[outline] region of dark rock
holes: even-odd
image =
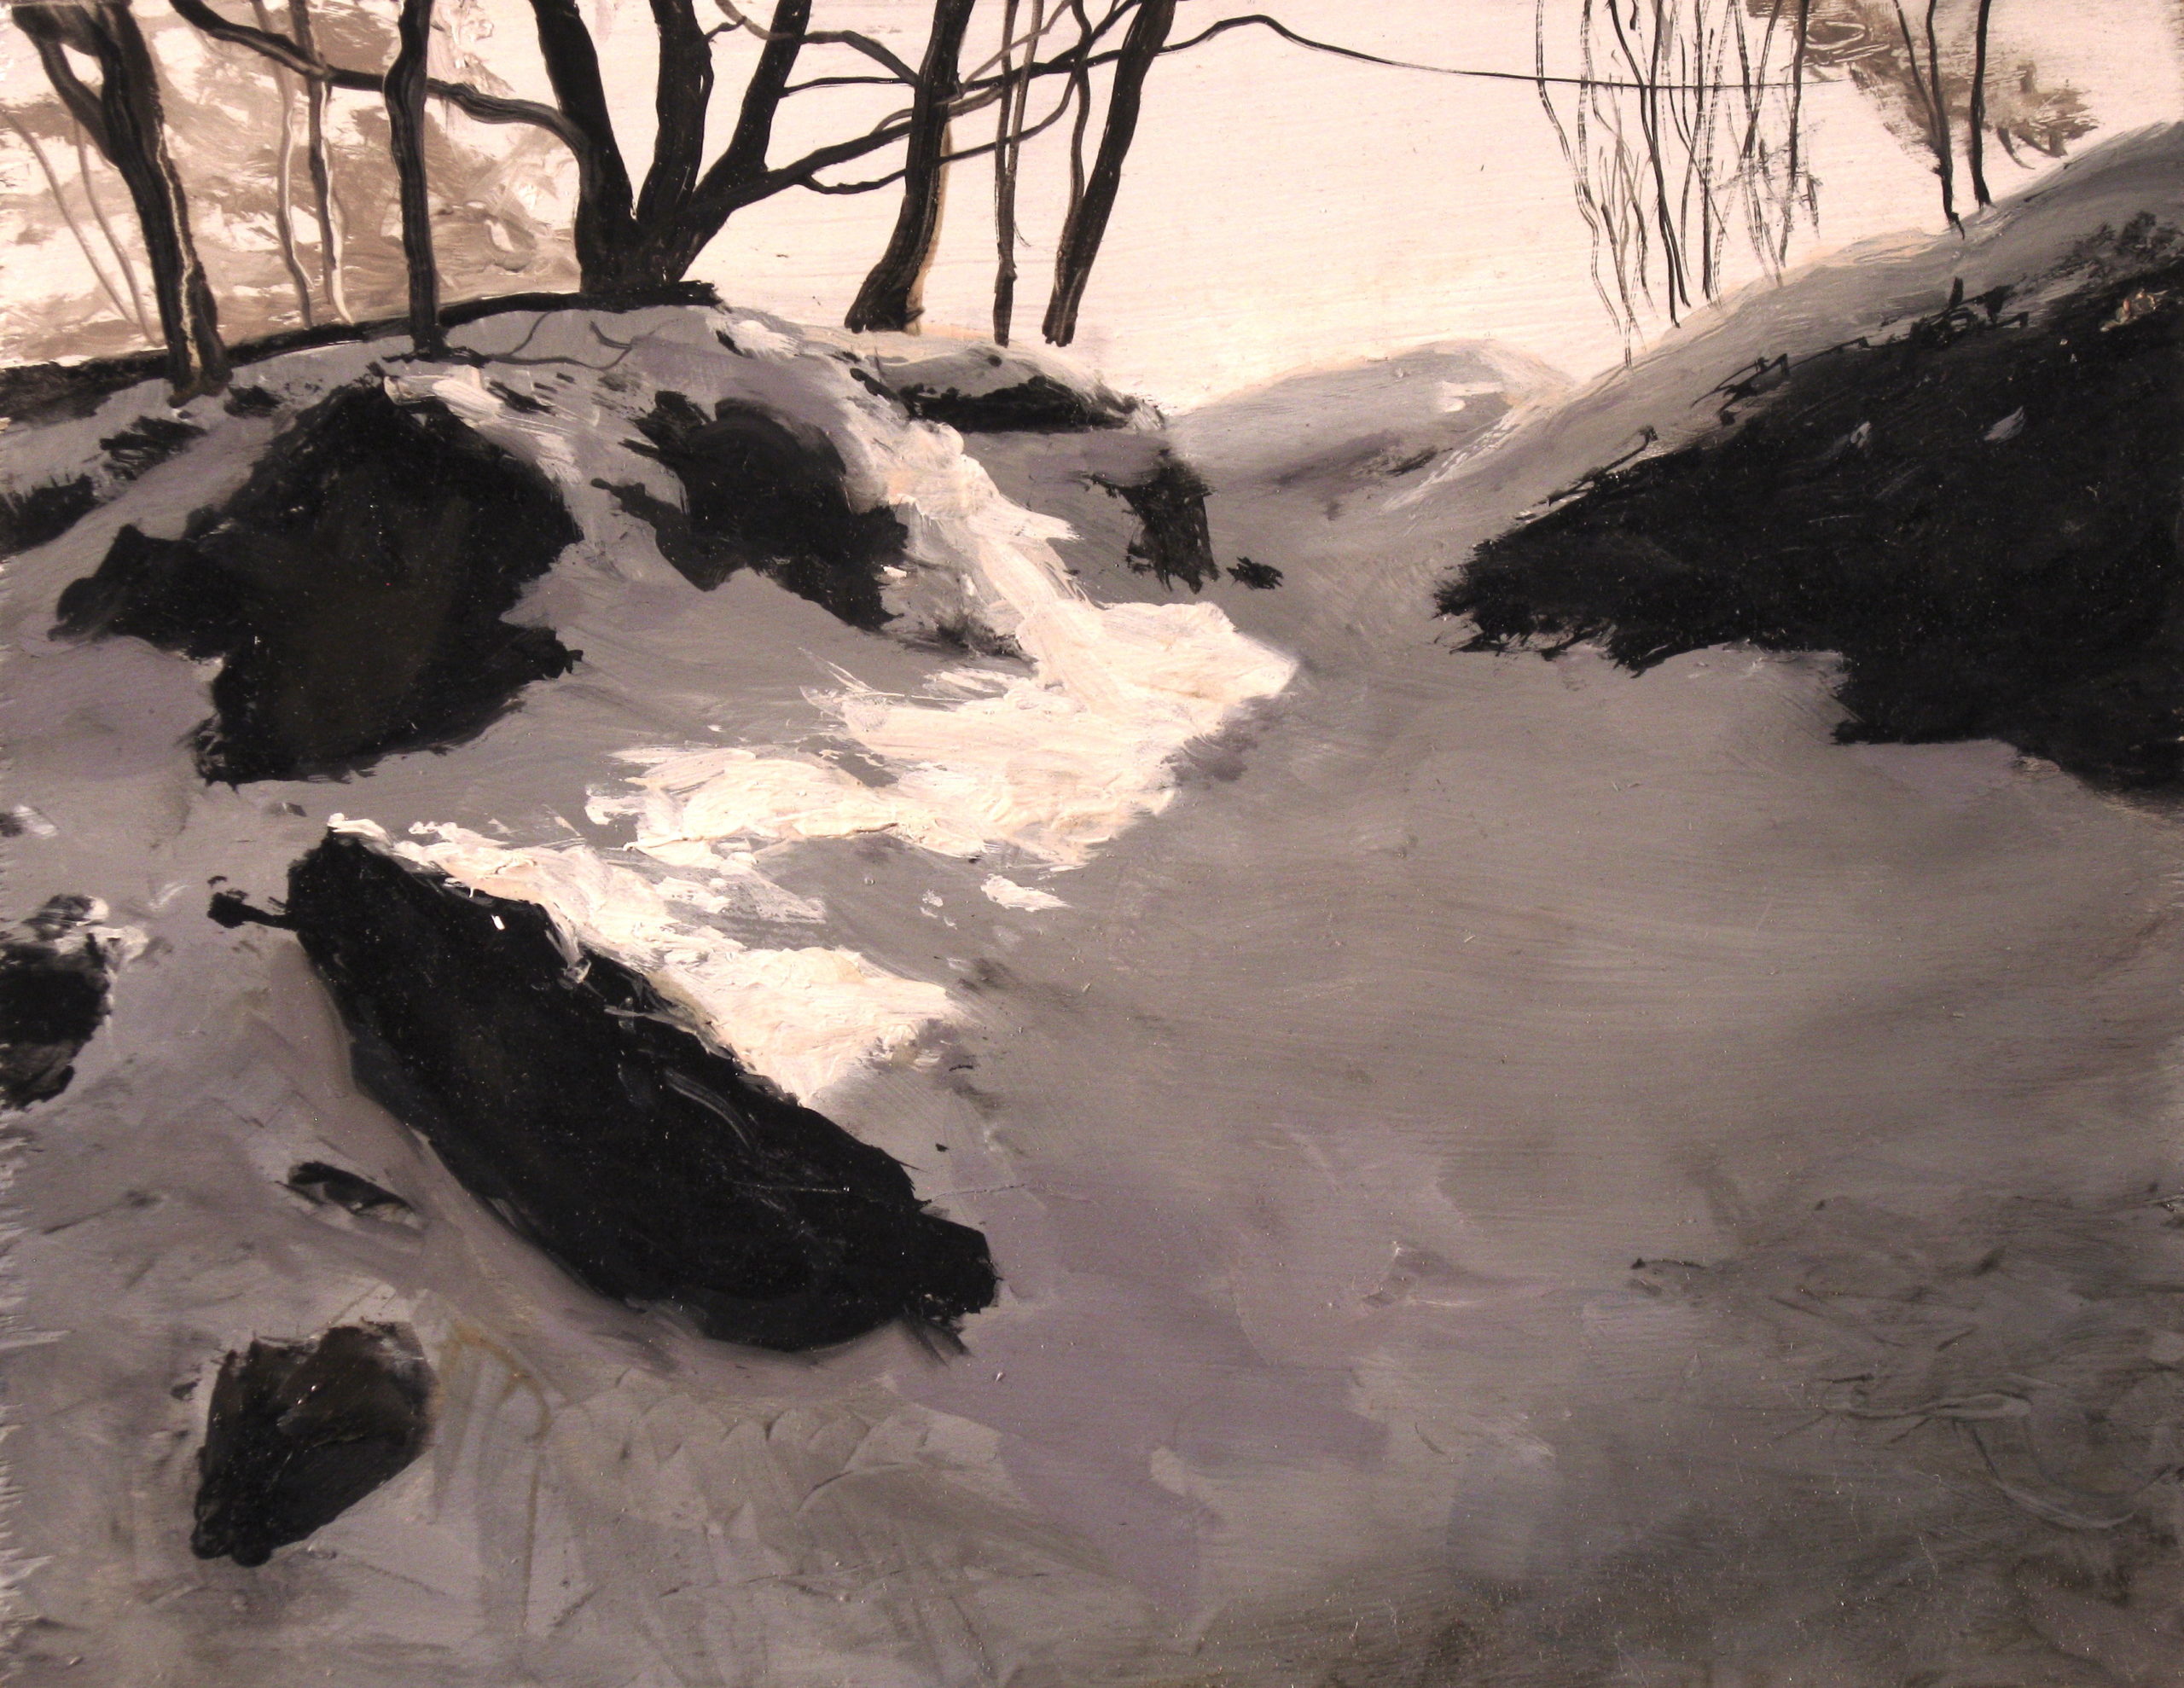
[[[580,1280],[609,1297],[683,1308],[708,1336],[797,1351],[845,1342],[897,1319],[944,1331],[992,1300],[996,1283],[982,1236],[926,1211],[902,1166],[811,1110],[781,1098],[686,1029],[645,979],[607,958],[586,953],[573,966],[541,908],[460,890],[355,836],[333,835],[292,869],[288,908],[305,949],[352,1030],[359,1084],[425,1138],[463,1185]]]
[[[253,1341],[247,1351],[226,1354],[209,1404],[192,1548],[202,1559],[229,1556],[242,1566],[262,1565],[276,1548],[310,1536],[404,1469],[424,1447],[433,1378],[413,1337],[397,1325],[337,1325],[313,1341],[288,1343]]]
[[[125,483],[134,480],[175,455],[191,441],[201,437],[204,430],[188,421],[145,415],[116,434],[98,441],[115,480]]]
[[[1639,670],[1691,648],[1740,641],[1775,651],[1834,651],[1844,658],[1842,740],[1911,742],[1995,737],[2098,781],[2127,786],[2171,786],[2184,777],[2184,266],[2079,286],[2033,317],[2009,310],[2006,297],[1958,300],[1891,344],[1856,343],[1802,360],[1766,360],[1723,386],[1722,425],[1689,448],[1603,469],[1541,516],[1480,548],[1465,573],[1440,594],[1443,612],[1472,618],[1472,650],[1600,640],[1614,659]]]
[[[361,1175],[320,1161],[297,1163],[290,1171],[285,1186],[315,1204],[332,1204],[359,1215],[386,1217],[411,1212],[410,1203]]]
[[[104,501],[90,475],[78,475],[0,496],[0,557],[32,548],[60,537]],[[100,440],[115,488],[136,479],[203,434],[203,429],[181,419],[145,415],[119,432]]]
[[[1213,554],[1205,502],[1211,489],[1190,466],[1170,450],[1162,450],[1146,474],[1126,481],[1095,477],[1096,482],[1123,499],[1138,519],[1141,528],[1129,553],[1134,570],[1154,574],[1165,587],[1182,581],[1194,592],[1217,578],[1221,571]]]
[[[15,494],[0,495],[0,557],[44,544],[65,532],[100,502],[92,481],[87,475],[39,484]]]
[[[224,408],[229,415],[241,417],[260,417],[274,414],[281,408],[282,401],[278,394],[265,387],[237,386],[231,389],[224,402]]]
[[[215,924],[227,930],[236,930],[246,925],[258,925],[277,929],[288,929],[293,925],[285,915],[256,908],[250,902],[247,893],[235,888],[215,890],[209,902],[206,916]]]
[[[1251,589],[1263,590],[1278,588],[1283,581],[1283,571],[1277,567],[1247,558],[1240,558],[1228,569],[1228,577],[1234,582]]]
[[[845,491],[845,464],[831,441],[752,407],[723,401],[711,417],[681,393],[659,393],[653,410],[637,423],[645,440],[631,448],[663,462],[681,481],[685,496],[680,509],[631,484],[607,487],[624,510],[653,525],[662,554],[694,586],[711,591],[741,568],[752,568],[858,628],[877,631],[891,618],[882,601],[882,568],[901,555],[905,532],[889,511],[852,509]]]
[[[85,896],[55,896],[21,925],[15,935],[0,942],[0,1107],[20,1109],[60,1094],[73,1078],[73,1061],[102,1024],[107,1012],[112,958],[105,943],[84,929],[94,919],[96,905]]]
[[[942,423],[964,432],[1067,432],[1127,426],[1141,408],[1136,402],[1098,387],[1081,389],[1043,373],[1034,373],[1019,383],[998,388],[965,392],[952,386],[942,387],[911,381],[895,384],[892,392],[913,417]]]
[[[225,658],[212,689],[217,715],[198,734],[198,765],[206,778],[231,782],[349,773],[391,751],[443,747],[474,735],[505,711],[525,685],[565,672],[576,658],[549,632],[500,619],[578,533],[547,479],[464,426],[437,400],[401,405],[376,385],[344,388],[297,419],[224,510],[199,515],[183,540],[156,540],[124,527],[96,573],[71,584],[60,600],[59,632],[72,637],[133,635],[195,659]]]

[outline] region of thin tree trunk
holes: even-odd
[[[1082,59],[1089,55],[1093,26],[1082,0],[1068,0],[1077,23],[1082,55],[1070,73],[1068,92],[1076,107],[1071,129],[1069,189],[1065,214],[1065,227],[1077,216],[1086,188],[1085,147],[1091,110],[1091,77]]]
[[[1054,288],[1043,323],[1044,336],[1054,345],[1068,345],[1075,335],[1079,310],[1118,191],[1123,165],[1131,145],[1141,111],[1144,83],[1171,29],[1176,10],[1176,0],[1141,0],[1118,55],[1108,107],[1100,144],[1081,196],[1067,220],[1058,247]]]
[[[913,101],[901,206],[888,245],[864,281],[845,321],[851,331],[904,331],[922,315],[920,294],[940,226],[950,108],[960,90],[960,52],[976,0],[936,0],[933,21]]]
[[[1791,200],[1780,235],[1779,259],[1786,264],[1795,222],[1794,200],[1804,166],[1801,157],[1803,97],[1809,47],[1811,0],[1798,0],[1797,22],[1790,78],[1792,84],[1789,98],[1786,180]]]
[[[14,9],[18,25],[33,40],[49,81],[130,189],[149,261],[173,392],[177,399],[218,388],[228,380],[228,357],[218,334],[216,302],[191,236],[186,194],[166,144],[156,72],[147,45],[125,0],[107,0],[106,4],[26,4]],[[66,56],[69,48],[91,57],[100,67],[101,85],[95,94],[78,76]]]
[[[147,310],[142,287],[136,267],[106,208],[91,163],[91,152],[85,132],[79,124],[75,127],[74,143],[84,196],[109,251],[113,253],[126,288],[134,319],[148,335],[154,312]]]
[[[341,272],[341,243],[336,226],[336,210],[332,190],[325,128],[328,88],[322,80],[305,78],[307,168],[312,184],[315,215],[319,241],[322,287],[328,310],[339,320],[350,320]],[[288,0],[291,35],[307,55],[317,55],[308,0]]]
[[[75,239],[98,284],[125,320],[133,319],[140,332],[146,327],[140,309],[133,309],[134,299],[126,301],[115,281],[110,279],[83,226],[68,203],[60,179],[43,148],[32,133],[10,112],[0,107],[0,114],[30,151],[45,178],[63,222]],[[90,200],[88,171],[81,177],[87,201]]]
[[[1967,121],[1967,165],[1977,205],[1984,208],[1992,205],[1993,200],[1984,172],[1984,139],[1986,125],[1986,96],[1992,0],[1978,0],[1974,32],[1974,60]]]
[[[997,344],[1008,345],[1012,333],[1016,281],[1017,194],[1023,136],[1032,78],[1031,71],[1044,28],[1044,0],[1032,0],[1021,66],[1010,82],[1008,51],[1017,12],[1017,0],[1009,0],[1004,20],[1003,83],[995,150],[996,267],[993,307],[993,331]]]
[[[1928,80],[1933,110],[1943,212],[1953,228],[1960,223],[1955,211],[1952,125],[1937,43],[1937,15],[1939,0],[1927,0],[1924,25],[1928,61]]]
[[[424,148],[424,126],[427,56],[433,0],[404,0],[398,22],[398,50],[386,76],[385,96],[390,119],[392,154],[398,181],[402,237],[409,281],[409,325],[414,345],[420,353],[436,354],[443,349],[439,317],[439,287]]]
[[[297,296],[302,323],[307,328],[314,325],[316,318],[311,292],[297,251],[293,203],[293,121],[294,80],[285,69],[276,65],[272,73],[280,101],[281,134],[276,155],[274,212],[276,237],[282,257]],[[274,26],[264,0],[250,0],[258,26],[270,32]]]
[[[1895,10],[1913,81],[1914,91],[1927,113],[1928,143],[1934,156],[1943,212],[1953,228],[1959,226],[1955,207],[1954,169],[1949,119],[1943,92],[1936,78],[1930,78],[1921,68],[1919,47],[1901,0],[1895,0]],[[1938,0],[1929,0],[1926,32],[1931,51],[1934,43],[1934,8]]]

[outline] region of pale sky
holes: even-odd
[[[1181,404],[1297,368],[1448,338],[1496,337],[1581,376],[1617,361],[1622,345],[1587,279],[1587,241],[1564,167],[1531,84],[1444,78],[1358,65],[1300,50],[1259,32],[1237,32],[1158,67],[1077,346],[1118,384]],[[892,201],[793,195],[758,206],[730,226],[701,266],[726,294],[798,316],[838,316],[884,236]],[[1529,71],[1533,52],[1533,0],[1286,0],[1263,7],[1200,0],[1182,9],[1194,30],[1231,12],[1268,9],[1300,32],[1388,56],[1469,67]],[[2036,34],[2043,71],[2086,90],[2106,135],[2184,114],[2168,0],[2042,0]],[[1866,100],[1839,83],[1809,94],[1812,154],[1821,183],[1821,238],[1799,241],[1804,256],[1908,227],[1941,228],[1933,176],[1883,130]],[[993,263],[990,189],[980,165],[961,171],[927,293],[928,322],[978,327],[986,320]],[[1043,259],[1057,220],[1058,154],[1025,163],[1027,210]],[[927,6],[880,1],[833,10],[921,40]],[[1036,332],[1046,271],[1034,260],[1019,286],[1019,335]],[[1998,194],[2030,179],[2001,159],[1992,177]]]
[[[1164,61],[1155,72],[1115,217],[1086,302],[1077,351],[1118,384],[1178,406],[1298,368],[1440,339],[1496,337],[1581,376],[1612,364],[1622,344],[1587,279],[1587,241],[1565,169],[1531,85],[1436,76],[1343,62],[1251,31]],[[739,302],[813,322],[837,322],[886,234],[896,198],[886,191],[857,198],[789,194],[741,213],[694,271]],[[2036,45],[2044,76],[2083,90],[2106,136],[2184,113],[2170,0],[2001,0],[1996,32]],[[1885,131],[1862,97],[1838,83],[1809,94],[1809,152],[1821,186],[1819,237],[1799,240],[1800,258],[1902,229],[1940,227],[1931,173]],[[1525,72],[1532,66],[1534,0],[1280,0],[1265,7],[1301,32],[1372,52],[1441,65]],[[990,177],[983,160],[959,167],[927,294],[928,325],[984,329],[993,267]],[[1035,339],[1064,181],[1059,129],[1026,152],[1018,338]],[[641,159],[648,130],[653,38],[643,7],[621,0],[602,13],[601,43],[626,150]],[[816,23],[868,31],[915,61],[930,15],[930,0],[843,0],[819,6]],[[442,0],[490,23],[491,62],[520,87],[533,78],[526,15],[514,0]],[[775,156],[842,133],[870,104],[858,93],[808,96],[785,113]],[[740,69],[723,53],[716,145],[732,119]],[[1567,49],[1574,0],[1549,0],[1550,48]],[[1185,0],[1189,32],[1249,5]],[[24,52],[0,54],[0,95],[36,68]],[[2000,156],[1991,166],[1998,193],[2030,179]],[[989,118],[967,119],[969,140],[985,140]]]

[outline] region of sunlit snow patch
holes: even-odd
[[[510,847],[450,824],[424,829],[429,842],[391,838],[375,822],[335,818],[334,829],[370,836],[404,860],[434,869],[479,894],[532,902],[551,917],[573,965],[587,948],[640,972],[669,1000],[689,1012],[700,1030],[749,1069],[806,1101],[872,1059],[905,1049],[922,1027],[950,1012],[944,988],[889,974],[851,949],[830,947],[752,948],[677,911],[677,905],[712,913],[718,894],[687,880],[653,880],[606,861],[584,844]]]

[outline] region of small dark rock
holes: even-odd
[[[413,1336],[398,1325],[338,1325],[312,1341],[288,1343],[253,1341],[247,1351],[225,1355],[208,1407],[191,1547],[200,1558],[230,1557],[241,1566],[263,1565],[275,1549],[311,1535],[407,1467],[424,1447],[433,1378]]]
[[[359,1175],[320,1161],[301,1163],[292,1169],[286,1181],[287,1187],[317,1204],[330,1204],[362,1216],[386,1217],[411,1211],[410,1203]]]
[[[10,555],[49,542],[66,531],[99,503],[92,480],[85,475],[40,484],[14,494],[0,495],[0,555]]]
[[[1209,486],[1188,464],[1169,450],[1159,451],[1148,473],[1126,482],[1095,478],[1097,484],[1122,498],[1140,520],[1141,534],[1129,547],[1132,569],[1155,575],[1165,587],[1181,581],[1195,592],[1217,577],[1221,570],[1213,554],[1205,508]]]
[[[231,389],[224,403],[224,409],[229,415],[240,417],[261,417],[275,414],[281,407],[282,401],[278,394],[267,388],[258,386],[237,386]]]
[[[60,1094],[73,1078],[73,1061],[103,1022],[107,1012],[112,958],[106,944],[85,929],[95,918],[96,905],[85,896],[55,896],[21,925],[16,935],[0,942],[0,1107],[20,1109]]]
[[[284,915],[259,909],[250,902],[246,893],[238,890],[229,889],[214,891],[206,911],[207,918],[224,929],[236,930],[246,925],[257,925],[285,930],[293,924]]]
[[[938,387],[911,382],[895,386],[893,393],[912,416],[942,423],[964,432],[1069,432],[1126,426],[1139,409],[1137,403],[1099,388],[1082,389],[1042,373],[1034,373],[1020,383],[993,390],[965,393],[954,386]]]
[[[203,428],[179,419],[148,415],[139,418],[122,432],[98,441],[115,480],[125,483],[134,480],[176,454],[189,442],[202,436]]]
[[[653,525],[662,554],[694,586],[710,592],[741,568],[752,568],[856,627],[876,631],[892,619],[882,601],[882,567],[900,556],[905,536],[900,523],[886,510],[857,511],[847,502],[845,464],[831,441],[749,406],[722,402],[711,417],[682,394],[660,392],[652,411],[638,422],[644,441],[631,446],[672,470],[685,490],[681,509],[632,484],[607,487],[624,510]]]

